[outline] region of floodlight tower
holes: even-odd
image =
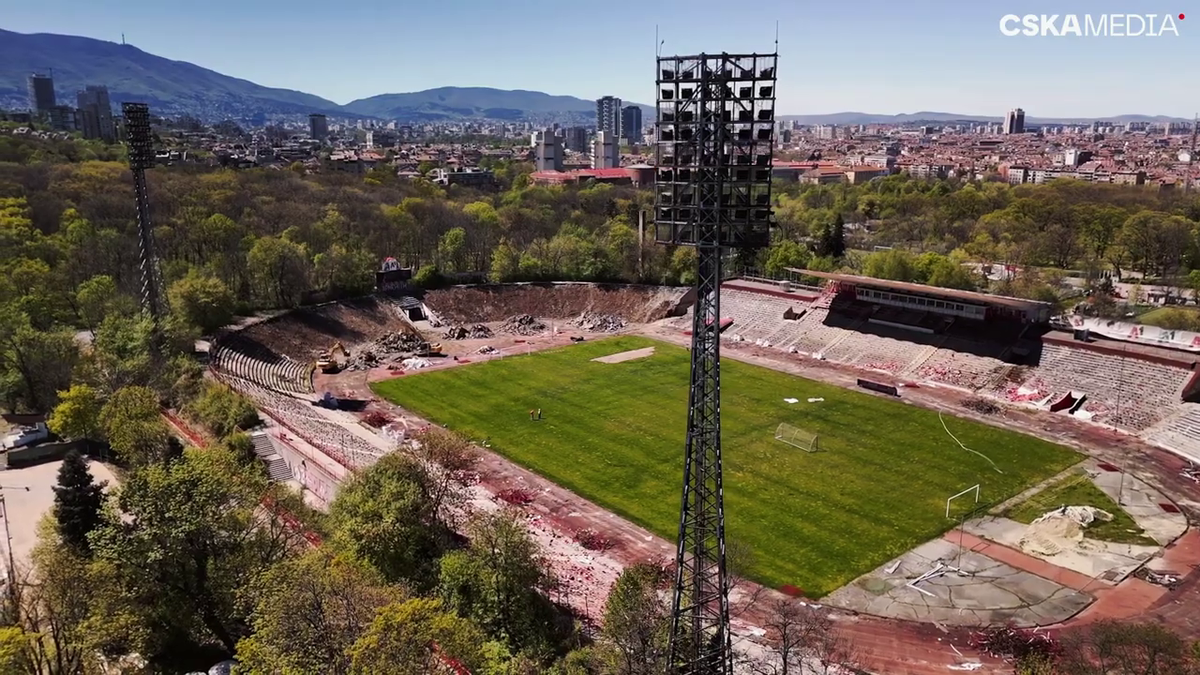
[[[145,170],[153,166],[154,158],[149,121],[149,113],[147,104],[126,102],[122,105],[128,148],[128,159],[134,182],[141,262],[142,284],[141,300],[144,310],[158,323],[166,313],[166,303],[153,237],[153,232],[150,219]]]
[[[697,257],[696,297],[693,314],[689,405],[681,512],[677,545],[670,652],[674,672],[689,675],[730,674],[732,665],[725,544],[720,433],[719,302],[722,250],[754,248],[768,245],[771,221],[771,164],[774,136],[776,54],[731,54],[657,57],[657,77],[655,237],[659,243],[695,246]]]

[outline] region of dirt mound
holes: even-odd
[[[614,332],[622,329],[626,326],[626,322],[619,316],[603,314],[599,314],[592,312],[586,312],[572,320],[571,324],[585,330],[597,332]]]
[[[527,314],[523,314],[510,317],[499,328],[500,332],[526,336],[538,335],[547,329],[546,325],[532,316]]]
[[[443,333],[443,339],[450,340],[479,339],[485,339],[493,337],[493,331],[483,324],[475,324],[470,326],[456,325]]]
[[[388,362],[394,362],[411,355],[422,347],[424,341],[417,335],[407,332],[391,332],[383,335],[365,346],[359,347],[357,351],[353,353],[347,366],[347,370],[366,370]]]
[[[256,324],[242,331],[241,335],[300,362],[310,362],[322,351],[328,349],[333,342],[341,341],[348,348],[371,340],[384,333],[412,331],[410,325],[404,321],[395,302],[383,297],[371,296],[292,311],[270,320]]]
[[[668,315],[679,303],[686,289],[650,286],[604,285],[584,283],[556,283],[552,284],[527,284],[466,286],[430,291],[424,298],[425,303],[447,324],[501,321],[516,314],[527,314],[543,318],[572,319],[586,312],[617,316],[628,322],[643,323],[658,320]]]

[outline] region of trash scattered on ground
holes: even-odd
[[[493,331],[485,325],[481,324],[476,324],[468,326],[460,325],[455,325],[443,333],[443,339],[452,340],[477,339],[485,339],[493,337]]]
[[[799,399],[793,398],[784,398],[783,400],[787,403],[792,404],[796,403],[800,400]]]
[[[962,405],[963,407],[978,413],[986,415],[993,415],[1001,412],[1000,406],[993,402],[979,397],[963,400]]]
[[[489,345],[484,345],[477,350],[477,353],[482,354],[494,354],[499,352],[495,348]]]
[[[1168,588],[1170,590],[1174,590],[1182,580],[1181,576],[1173,573],[1165,572],[1158,572],[1143,567],[1134,572],[1134,576],[1150,583]]]
[[[524,314],[511,317],[503,322],[499,328],[501,332],[519,335],[529,336],[539,334],[546,330],[546,325],[529,314]]]
[[[820,402],[824,402],[826,400],[822,397],[813,397],[807,399],[807,402],[812,403]]]
[[[533,495],[526,491],[518,488],[514,488],[501,491],[496,494],[497,498],[502,500],[507,503],[518,506],[525,505],[531,503],[534,499]]]
[[[367,370],[393,360],[398,355],[415,353],[429,346],[420,336],[412,333],[398,332],[390,332],[385,334],[368,344],[356,350],[346,366],[346,370]]]
[[[571,322],[571,324],[585,330],[597,332],[612,332],[620,330],[626,326],[626,322],[620,316],[599,314],[591,312],[585,312]]]
[[[415,370],[429,367],[432,365],[428,360],[417,357],[405,358],[401,363],[406,370]]]
[[[586,549],[594,551],[604,551],[612,547],[613,543],[609,538],[589,528],[581,530],[575,534],[574,540],[579,544]]]

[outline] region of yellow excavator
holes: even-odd
[[[330,348],[321,352],[316,361],[316,366],[321,372],[326,374],[335,373],[342,369],[348,362],[350,357],[350,353],[339,340],[333,344]],[[339,351],[344,358],[344,362],[339,362],[337,356]]]

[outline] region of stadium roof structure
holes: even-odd
[[[931,286],[921,284],[854,275],[793,268],[785,268],[794,273],[839,282],[909,293],[914,293],[958,300],[983,305],[992,305],[1024,310],[1044,308],[1049,309],[1053,306],[1046,302],[977,292]]]

